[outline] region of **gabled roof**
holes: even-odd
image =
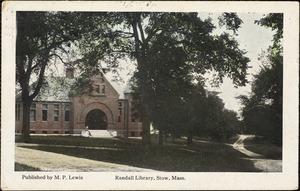
[[[95,79],[97,76],[101,76],[101,78],[103,78],[106,85],[107,86],[108,86],[110,90],[112,90],[114,94],[116,94],[119,98],[120,94],[110,82],[102,72],[98,72],[90,79],[92,79],[96,82],[99,80]]]
[[[45,77],[46,84],[42,87],[38,95],[34,100],[35,101],[59,102],[69,102],[71,101],[70,97],[70,93],[72,93],[72,87],[73,89],[76,81],[76,78],[72,78],[72,79],[64,77],[50,76],[46,76],[48,77]],[[121,95],[120,94],[109,81],[102,73],[102,76],[104,79],[106,83],[105,83],[108,89],[112,90],[112,91],[115,95],[119,97]],[[19,92],[16,96],[16,100],[21,101],[21,92]],[[94,75],[92,78],[95,77]]]
[[[70,99],[69,95],[71,91],[71,89],[74,84],[76,79],[71,79],[63,77],[56,77],[50,76],[52,77],[46,77],[47,83],[41,88],[40,92],[36,98],[33,100],[38,101],[51,101],[68,102],[71,100]]]
[[[71,79],[63,77],[48,76],[44,78],[46,82],[42,87],[39,93],[34,99],[34,101],[38,101],[57,102],[70,102],[69,94],[71,90],[72,85],[75,83],[75,79]],[[16,92],[16,100],[18,101],[22,101],[22,93],[23,92],[20,91]]]

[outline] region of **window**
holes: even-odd
[[[105,91],[105,85],[95,84],[94,85],[94,90],[93,90],[95,94],[105,94],[106,89]]]
[[[102,94],[105,94],[105,85],[102,85]]]
[[[96,93],[100,93],[100,85],[95,85],[95,91]]]
[[[48,113],[48,105],[46,104],[42,104],[42,121],[47,121]]]
[[[34,103],[32,103],[30,107],[30,121],[36,121],[36,104]]]
[[[133,116],[131,116],[131,122],[135,122],[135,117]]]
[[[119,108],[118,121],[119,122],[121,122],[122,110],[122,108]]]
[[[69,105],[65,105],[65,116],[64,114],[65,119],[64,117],[65,121],[69,121],[70,119],[69,120],[70,110],[70,106]]]
[[[54,112],[53,117],[54,115],[54,121],[59,121],[59,104],[54,104]]]
[[[16,121],[19,121],[20,119],[20,104],[16,104],[16,108],[15,113],[16,111],[15,118],[16,116]]]
[[[119,108],[118,107],[119,112],[118,117],[118,122],[121,122],[122,110],[122,102],[118,102]]]
[[[135,122],[136,115],[136,111],[135,108],[131,108],[131,122]]]
[[[134,137],[135,136],[135,132],[132,131],[131,133],[131,137]]]

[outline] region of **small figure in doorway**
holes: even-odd
[[[92,136],[90,131],[89,130],[87,125],[85,128],[86,129],[84,130],[88,132],[88,136],[91,137]]]

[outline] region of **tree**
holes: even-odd
[[[183,59],[180,60],[185,67],[189,65],[188,74],[195,73],[202,75],[208,70],[214,70],[218,72],[217,81],[222,82],[223,76],[230,76],[236,85],[244,85],[247,81],[245,78],[247,66],[249,59],[244,57],[245,51],[240,50],[237,43],[231,35],[224,33],[219,36],[211,35],[214,27],[209,19],[203,21],[199,18],[197,13],[137,13],[118,13],[114,15],[116,19],[122,18],[122,23],[127,32],[117,30],[116,37],[124,38],[124,34],[128,38],[132,37],[132,41],[133,45],[129,51],[131,57],[135,59],[137,63],[137,72],[135,76],[139,84],[140,104],[140,108],[143,124],[143,139],[144,143],[150,143],[150,127],[151,113],[158,111],[151,108],[154,98],[151,96],[156,95],[158,89],[153,88],[153,84],[158,82],[160,78],[155,78],[155,70],[158,69],[155,63],[159,63],[159,67],[164,67],[165,64],[171,66],[174,61],[174,55],[178,53],[183,55]],[[224,15],[221,19],[226,20],[229,18],[235,17],[232,22],[224,22],[233,29],[237,30],[241,22],[233,22],[238,20],[235,14],[231,15]],[[161,54],[170,56],[165,58],[164,63],[160,62],[160,57],[156,56]],[[201,81],[203,78],[197,79],[195,76],[195,80]],[[167,88],[172,88],[175,86],[171,85]],[[174,65],[171,69],[175,68]],[[159,99],[157,96],[155,99]]]
[[[156,41],[154,41],[148,53],[154,56],[149,59],[151,66],[147,68],[152,80],[149,81],[151,89],[150,88],[148,99],[150,111],[149,117],[153,124],[160,132],[160,142],[162,145],[162,135],[170,133],[177,134],[181,131],[182,127],[186,126],[188,121],[183,110],[185,111],[185,100],[193,87],[192,83],[193,77],[191,74],[191,67],[185,63],[187,55],[186,54],[181,47],[174,46],[172,39],[168,36],[158,36]]]
[[[256,75],[252,85],[252,94],[249,96],[241,96],[240,98],[245,107],[243,109],[244,122],[250,132],[263,136],[281,147],[282,143],[282,102],[283,80],[283,61],[281,40],[283,32],[283,14],[274,14],[269,14],[255,23],[268,27],[275,31],[273,38],[273,45],[268,49],[267,53],[264,53],[260,58],[263,64],[258,74]]]
[[[201,137],[210,137],[217,140],[227,139],[233,134],[239,132],[240,122],[238,121],[236,112],[229,110],[224,108],[224,104],[222,100],[217,96],[218,92],[212,92],[206,91],[203,87],[199,86],[197,91],[190,97],[188,103],[190,110],[189,117],[189,121],[191,121],[190,127],[188,130],[193,133],[193,135]]]
[[[222,100],[216,95],[219,93],[215,92],[211,92],[213,93],[210,93],[205,101],[205,113],[202,117],[204,121],[204,129],[206,136],[209,136],[215,139],[220,140],[222,135],[221,131],[222,127],[223,129],[221,121],[222,117],[222,113],[224,108],[224,104]]]
[[[45,81],[45,73],[49,65],[53,63],[52,59],[57,58],[63,63],[67,64],[63,56],[67,57],[70,52],[70,48],[73,42],[82,38],[82,34],[93,31],[92,29],[98,28],[94,27],[93,23],[87,21],[90,15],[85,13],[86,14],[71,12],[17,12],[17,19],[16,62],[16,77],[17,81],[20,85],[22,93],[23,111],[23,116],[22,137],[24,142],[30,142],[30,106],[33,100],[39,93]],[[100,22],[101,17],[96,20]]]
[[[235,134],[240,133],[241,129],[241,123],[238,119],[237,117],[237,113],[234,111],[226,109],[224,109],[222,113],[221,124],[223,125],[220,127],[224,128],[222,130],[222,137],[223,139],[227,139],[231,137],[231,136]]]

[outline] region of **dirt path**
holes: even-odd
[[[253,161],[256,168],[261,170],[264,172],[281,172],[282,170],[282,160],[264,159],[264,156],[250,151],[245,148],[244,145],[244,140],[247,138],[254,137],[254,135],[239,135],[239,139],[232,145],[234,149],[238,150],[239,151],[252,158],[248,159],[249,160]]]
[[[258,169],[262,170],[264,172],[282,172],[282,160],[265,159],[248,159],[251,160],[254,162],[254,166]]]
[[[87,159],[69,156],[55,153],[42,151],[33,149],[24,148],[16,146],[15,162],[39,169],[42,171],[69,171],[90,172],[94,171],[117,172],[115,171],[122,172],[120,171],[129,172],[150,172],[155,170],[139,168],[126,165],[104,162]]]
[[[261,155],[250,151],[245,148],[244,147],[244,140],[249,137],[255,137],[252,135],[239,135],[239,139],[233,144],[233,148],[245,154],[250,157],[255,158],[262,158],[263,156]]]

